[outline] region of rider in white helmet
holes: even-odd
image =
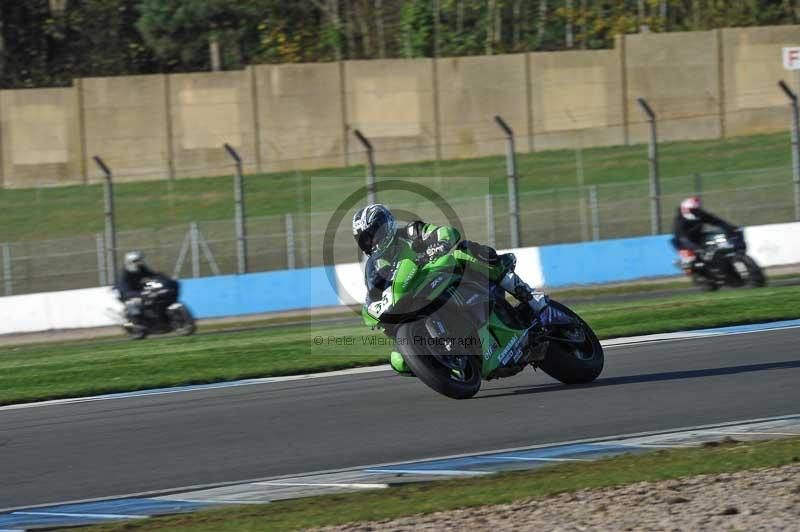
[[[717,226],[729,235],[737,230],[737,227],[732,225],[702,208],[702,199],[696,196],[692,196],[683,200],[677,210],[673,224],[674,239],[673,244],[680,254],[682,262],[689,265],[696,265],[697,255],[703,251],[705,242],[704,225]]]
[[[536,315],[542,317],[546,315],[547,299],[541,292],[536,292],[521,279],[514,271],[516,259],[512,253],[498,255],[493,248],[463,239],[454,227],[438,226],[417,220],[399,228],[390,210],[382,204],[371,204],[357,211],[352,222],[353,234],[358,246],[370,259],[365,273],[388,278],[391,274],[394,257],[402,253],[404,249],[412,249],[422,260],[432,261],[451,251],[464,266],[495,283],[521,301],[528,302]],[[391,365],[398,373],[407,374],[408,370],[399,352],[391,353]],[[376,295],[371,293],[368,298]]]
[[[116,285],[120,300],[124,303],[126,308],[125,312],[128,319],[134,322],[140,317],[142,310],[142,302],[141,293],[144,283],[147,278],[151,278],[157,275],[145,263],[145,259],[144,255],[140,250],[126,252],[124,259],[124,266],[119,275]]]

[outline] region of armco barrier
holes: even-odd
[[[671,235],[658,235],[658,236],[545,246],[539,248],[539,253],[544,283],[548,287],[559,287],[571,285],[594,284],[624,281],[652,277],[676,275],[680,272],[673,267],[675,252],[670,243]]]
[[[308,309],[361,302],[365,294],[361,265],[355,263],[336,266],[334,270],[322,267],[183,280],[181,298],[199,319],[302,309]],[[535,286],[557,287],[627,281],[645,278],[678,275],[679,271],[672,265],[676,255],[670,244],[670,235],[657,236],[527,248],[512,250],[518,257],[518,272],[523,279]],[[119,304],[109,287],[15,296],[0,297],[0,334],[114,325],[116,318],[113,309],[120,309]],[[749,227],[744,230],[749,252],[763,267],[800,263],[800,222]]]
[[[181,298],[198,318],[220,317],[298,309],[307,309],[338,305],[339,300],[335,289],[331,286],[324,267],[304,269],[257,273],[238,276],[222,276],[185,280],[181,281]],[[108,326],[116,324],[121,307],[110,287],[95,288],[14,296],[0,298],[0,334],[32,332],[59,329],[70,329]]]
[[[186,280],[182,281],[182,294],[181,298],[198,318],[220,317],[298,309],[306,309],[339,305],[339,299],[335,288],[331,286],[325,266],[305,269],[276,271],[241,275],[220,276]]]

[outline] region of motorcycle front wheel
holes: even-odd
[[[481,358],[475,354],[476,349],[470,347],[476,339],[470,336],[445,340],[432,338],[425,325],[425,321],[422,319],[402,324],[398,327],[396,335],[397,346],[409,368],[427,386],[441,394],[454,399],[465,399],[473,397],[481,388]]]
[[[740,260],[741,264],[746,268],[746,282],[749,286],[758,288],[766,286],[767,282],[766,277],[761,267],[748,255],[743,255]]]
[[[169,311],[170,323],[174,331],[181,336],[188,336],[196,332],[196,322],[190,310],[184,304],[179,304],[170,308]]]

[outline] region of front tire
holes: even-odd
[[[463,346],[454,346],[454,354],[445,354],[442,349],[426,330],[424,319],[402,324],[396,331],[397,346],[409,368],[423,383],[441,394],[454,399],[467,399],[473,397],[479,391],[481,384],[481,360],[468,345],[478,345],[465,341]],[[450,357],[463,365],[458,374],[452,368],[443,364],[439,357]]]
[[[196,331],[196,323],[194,317],[186,306],[182,304],[180,304],[174,308],[170,309],[170,321],[173,329],[179,336],[188,336],[194,334]]]
[[[749,286],[758,288],[767,286],[767,279],[761,267],[748,255],[743,255],[741,260],[747,271],[747,283]]]
[[[577,314],[564,305],[552,300],[548,303],[558,310],[572,317],[578,324],[581,330],[558,327],[555,334],[561,333],[567,339],[577,334],[582,335],[584,339],[582,343],[578,344],[551,340],[549,349],[544,359],[537,364],[545,373],[565,384],[569,385],[590,383],[596,379],[602,371],[604,366],[604,351],[594,332]]]

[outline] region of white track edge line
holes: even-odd
[[[99,502],[127,498],[155,498],[160,496],[183,495],[188,492],[224,487],[290,479],[299,479],[305,477],[350,472],[357,472],[369,469],[377,469],[411,462],[415,464],[468,457],[472,457],[532,450],[536,449],[569,445],[608,442],[624,439],[628,439],[693,431],[794,419],[800,419],[800,413],[758,418],[657,430],[547,443],[525,446],[443,456],[424,459],[388,462],[377,464],[284,475],[196,485],[100,497],[6,508],[0,508],[0,513],[7,513],[22,510],[27,510],[72,504]]]

